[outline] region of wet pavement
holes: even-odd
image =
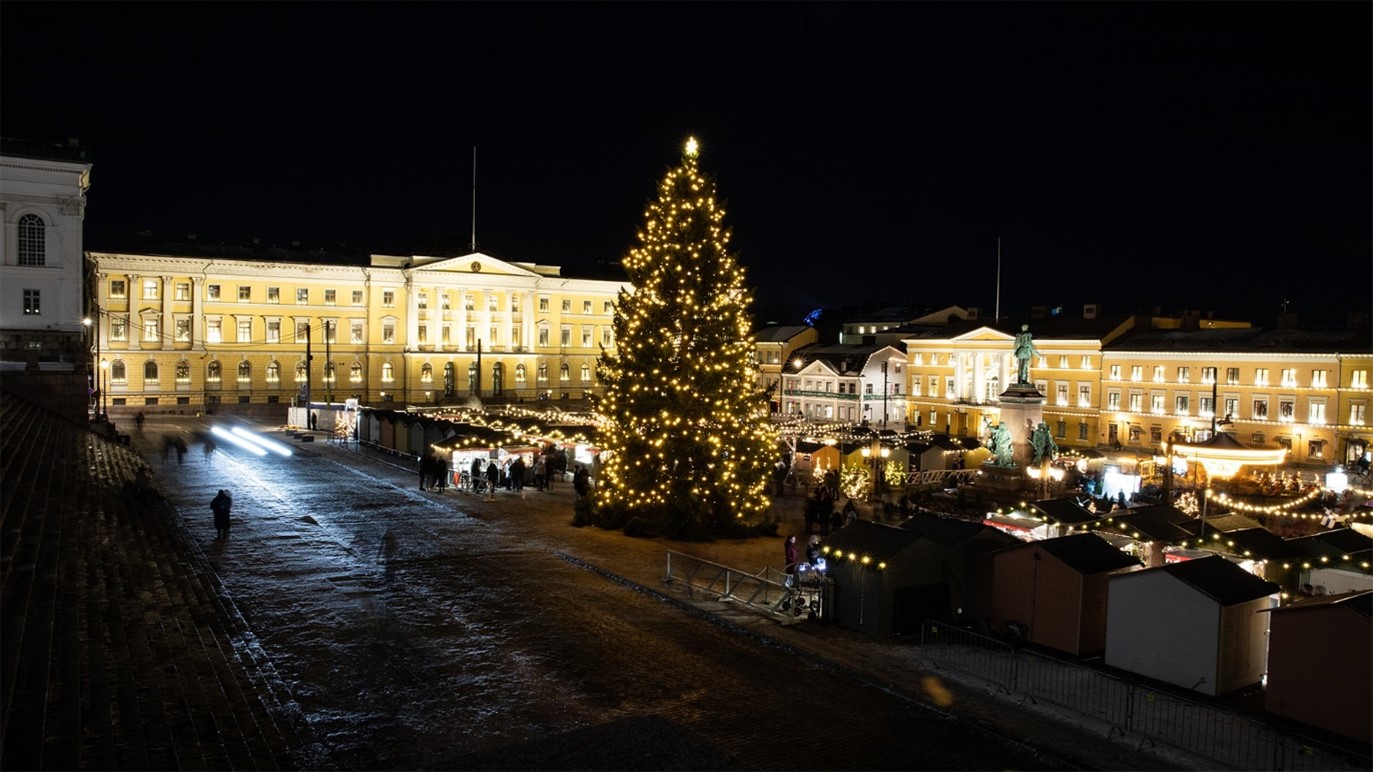
[[[132,445],[149,460],[191,548],[202,552],[305,730],[288,766],[349,769],[1013,769],[1050,768],[1155,769],[1165,764],[1128,746],[997,700],[928,668],[912,645],[812,623],[787,626],[756,612],[682,592],[662,579],[668,549],[751,572],[781,567],[781,538],[686,544],[571,526],[571,483],[482,499],[464,492],[423,492],[407,458],[321,441],[303,444],[275,427],[258,427],[293,448],[293,457],[255,457],[224,443],[204,454],[205,419],[150,419]],[[221,487],[234,495],[233,524],[228,540],[216,540],[208,502]],[[800,529],[799,500],[780,500],[776,510],[784,531]],[[165,436],[182,437],[192,450],[183,461],[161,451]]]

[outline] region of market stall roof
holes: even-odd
[[[1094,524],[1093,528],[1116,533],[1142,541],[1171,543],[1182,542],[1194,537],[1192,531],[1171,520],[1167,513],[1144,511],[1152,508],[1141,508],[1141,510],[1128,510],[1122,513],[1115,513]]]
[[[1262,527],[1256,527],[1220,533],[1213,533],[1204,537],[1201,548],[1234,556],[1257,560],[1296,558],[1302,553],[1286,540]]]
[[[1230,606],[1276,594],[1280,591],[1279,585],[1261,579],[1219,555],[1171,563],[1113,577],[1111,581],[1133,581],[1157,571],[1165,572],[1218,602],[1222,606]]]
[[[977,539],[991,542],[993,546],[1019,543],[1020,540],[993,527],[981,523],[924,513],[919,513],[905,520],[899,527],[903,530],[918,534],[949,547],[962,547]]]
[[[885,561],[905,550],[923,537],[919,534],[895,527],[862,520],[857,520],[840,528],[824,541],[824,545],[830,549],[872,558],[879,561]]]
[[[1033,510],[1039,512],[1050,521],[1059,524],[1077,524],[1095,521],[1101,519],[1101,515],[1090,511],[1069,498],[1054,498],[1035,501],[1030,505]]]
[[[1353,557],[1365,555],[1373,551],[1373,539],[1350,528],[1341,528],[1306,536],[1287,539],[1288,543],[1300,550],[1302,554],[1318,559],[1322,557],[1337,559],[1347,556]]]
[[[1077,533],[1031,543],[1055,557],[1081,574],[1090,575],[1143,564],[1139,559],[1124,552],[1099,535],[1092,533]],[[1026,548],[1024,544],[1007,547],[997,552]]]
[[[1260,523],[1244,515],[1236,513],[1213,515],[1206,517],[1206,530],[1224,533],[1241,530],[1262,527]]]

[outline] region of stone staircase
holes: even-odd
[[[330,766],[294,703],[199,548],[178,529],[175,513],[158,492],[150,467],[135,453],[8,392],[0,395],[2,497],[0,509],[0,769],[286,769]]]

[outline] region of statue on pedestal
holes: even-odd
[[[995,457],[995,466],[1009,467],[1014,466],[1014,452],[1011,434],[1004,421],[992,429],[991,440],[991,449]]]
[[[1032,337],[1028,330],[1028,324],[1022,324],[1020,333],[1015,336],[1014,353],[1018,363],[1017,384],[1030,384],[1029,375],[1030,359],[1040,354],[1033,344]]]
[[[1040,464],[1047,461],[1052,461],[1058,456],[1058,448],[1052,436],[1051,430],[1046,422],[1041,421],[1031,435],[1030,443],[1034,451],[1033,464]]]

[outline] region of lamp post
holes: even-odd
[[[100,360],[101,378],[100,388],[101,400],[101,419],[108,422],[107,411],[107,398],[109,362],[103,358]]]

